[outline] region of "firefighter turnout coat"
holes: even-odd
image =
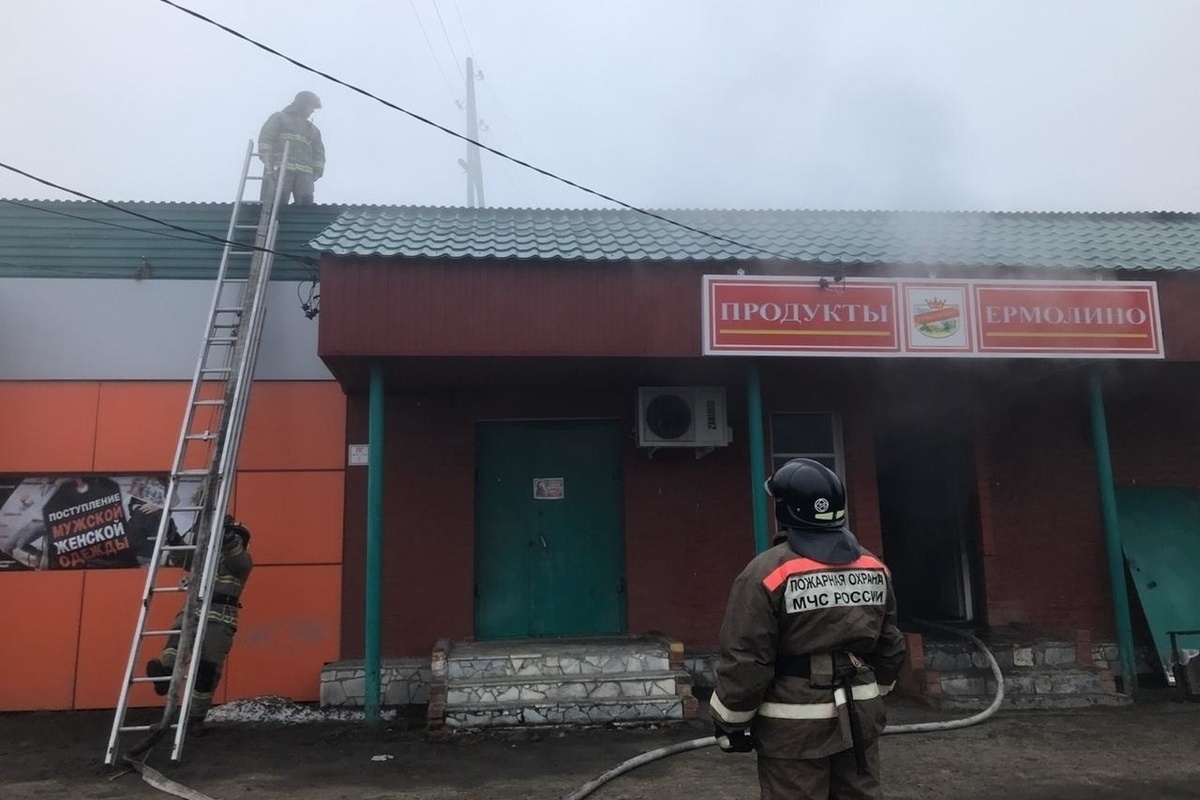
[[[896,621],[896,604],[890,575],[884,563],[864,549],[855,561],[831,565],[798,555],[784,542],[760,554],[748,564],[733,584],[722,628],[716,687],[709,704],[717,725],[734,731],[750,726],[758,753],[769,758],[820,759],[853,747],[845,689],[835,685],[835,664],[841,664],[850,678],[865,747],[877,740],[886,724],[882,696],[893,687],[905,657],[905,643]]]
[[[263,125],[258,138],[259,157],[272,168],[277,168],[282,157],[285,143],[289,144],[286,171],[310,174],[316,179],[322,177],[325,167],[325,150],[318,127],[299,113],[294,104],[271,115]]]

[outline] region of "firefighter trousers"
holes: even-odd
[[[757,760],[761,800],[878,800],[883,797],[879,780],[879,744],[877,740],[865,748],[867,775],[858,775],[853,749],[848,749],[828,757],[817,759],[791,759],[767,758],[759,754]]]
[[[281,192],[281,204],[286,205],[291,197],[296,205],[309,205],[314,202],[315,186],[315,178],[313,173],[294,170],[282,170],[282,176],[283,186]],[[260,200],[265,205],[272,203],[280,177],[280,169],[267,169],[261,189]]]
[[[192,694],[192,701],[189,713],[190,720],[203,720],[212,704],[215,691],[220,679],[225,659],[232,645],[236,629],[227,623],[208,619],[197,671],[197,675]],[[176,660],[179,637],[176,633],[169,638],[160,658],[161,663],[167,670],[172,669]],[[182,627],[184,612],[181,611],[174,620],[173,627],[178,629]]]

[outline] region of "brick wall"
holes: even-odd
[[[1122,486],[1200,487],[1200,364],[1168,364],[1154,363],[1110,371],[1105,384],[1106,406],[1115,483]]]
[[[1112,628],[1106,561],[1090,432],[1086,388],[1079,375],[1031,383],[992,410],[987,426],[989,535],[995,545],[984,558],[989,623],[995,625],[1022,623],[1050,627],[1068,624],[1108,635]]]
[[[1086,372],[1078,368],[1037,380],[1014,383],[990,408],[980,433],[982,439],[980,485],[988,617],[990,624],[1026,623],[1052,629],[1084,628],[1105,639],[1115,635],[1092,436]],[[1200,366],[1156,363],[1106,366],[1104,391],[1114,478],[1118,486],[1200,486],[1200,414],[1194,400],[1200,387]]]

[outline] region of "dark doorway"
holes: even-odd
[[[927,409],[919,413],[895,413],[880,420],[876,440],[877,475],[884,554],[893,575],[901,618],[918,618],[933,621],[969,621],[975,619],[977,606],[979,520],[970,426],[967,420],[948,413],[930,413]]]

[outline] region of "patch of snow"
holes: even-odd
[[[345,708],[332,708],[322,709],[313,705],[299,704],[280,696],[262,696],[254,698],[234,701],[212,708],[206,718],[206,723],[229,724],[270,724],[283,725],[363,721],[366,713],[361,709]],[[382,709],[380,713],[381,720],[395,719],[395,710]]]

